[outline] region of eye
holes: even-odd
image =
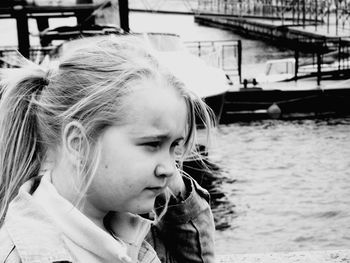
[[[181,157],[184,151],[183,146],[182,140],[179,140],[172,143],[171,148],[172,152],[176,155],[174,156]]]
[[[154,151],[160,148],[161,146],[161,141],[151,141],[143,143],[141,145],[152,151]]]
[[[177,141],[176,141],[171,144],[171,148],[174,148],[179,147],[180,143]]]

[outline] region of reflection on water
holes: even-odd
[[[219,127],[215,149],[210,152],[210,157],[220,168],[218,179],[215,183],[225,195],[213,201],[213,210],[215,215],[217,227],[217,250],[219,254],[230,253],[286,251],[322,249],[336,249],[350,247],[350,165],[350,118],[340,119],[307,120],[287,122],[275,120],[270,120],[245,123],[238,123]]]

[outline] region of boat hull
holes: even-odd
[[[285,119],[305,117],[309,117],[342,115],[346,115],[350,114],[350,88],[341,88],[337,89],[321,89],[299,90],[264,90],[242,91],[231,91],[227,93],[222,115],[220,121],[223,124],[231,123],[236,121],[273,118]],[[280,111],[278,115],[278,108]]]
[[[226,93],[227,92],[211,96],[204,98],[205,103],[208,105],[213,112],[215,116],[215,119],[217,123],[220,123],[224,107],[224,105],[226,98]]]

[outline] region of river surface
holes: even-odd
[[[210,155],[213,161],[221,167],[218,177],[222,179],[218,185],[226,196],[222,199],[222,203],[213,208],[219,224],[225,227],[217,232],[217,247],[218,253],[229,253],[287,251],[349,248],[350,240],[350,118],[334,119],[291,121],[268,120],[245,123],[237,123],[219,127],[217,132],[215,145]]]
[[[209,158],[221,168],[216,175],[218,179],[213,182],[221,195],[213,199],[213,209],[217,227],[216,236],[216,249],[218,254],[256,252],[288,251],[350,248],[350,118],[336,119],[288,121],[270,120],[218,126]],[[242,39],[243,51],[243,74],[262,72],[266,59],[292,57],[292,51],[274,47],[257,39],[251,39],[236,35],[231,32],[197,25],[193,21],[193,16],[135,13],[130,13],[130,28],[136,32],[169,32],[179,34],[184,41],[207,40]],[[3,20],[0,25],[0,45],[11,45],[16,44],[15,21]],[[37,43],[35,36],[36,25],[31,20],[32,43]],[[69,19],[69,23],[75,22]]]
[[[216,248],[218,254],[260,252],[337,249],[350,248],[350,118],[334,119],[288,121],[272,120],[238,123],[218,127],[210,154],[210,159],[220,167],[215,184],[219,192],[225,194],[213,200],[213,209],[217,227],[216,236]],[[275,47],[261,41],[240,36],[228,31],[201,26],[194,23],[192,16],[154,14],[130,13],[130,28],[135,31],[171,32],[179,34],[185,41],[204,40],[242,39],[243,53],[243,74],[262,71],[266,60],[294,56],[292,51]]]

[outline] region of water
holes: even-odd
[[[217,247],[218,253],[229,253],[286,251],[347,248],[350,244],[350,227],[348,223],[350,218],[350,118],[331,120],[308,120],[287,122],[275,120],[270,120],[247,123],[238,123],[225,126],[220,126],[216,138],[216,145],[211,154],[211,158],[222,168],[220,187],[226,196],[214,211],[218,210],[221,223],[228,223],[229,227],[217,232]]]
[[[218,127],[214,147],[210,153],[210,157],[221,169],[217,175],[219,179],[213,183],[225,196],[213,200],[213,209],[217,227],[216,238],[216,249],[218,254],[331,249],[349,248],[350,242],[350,182],[350,118],[341,119],[289,121],[270,120],[245,123],[238,123]],[[132,13],[130,17],[130,26],[135,31],[170,32],[179,34],[185,41],[200,40],[242,39],[243,51],[243,74],[262,72],[266,59],[293,57],[293,52],[272,46],[258,40],[245,38],[223,30],[201,26],[194,23],[191,16]]]

